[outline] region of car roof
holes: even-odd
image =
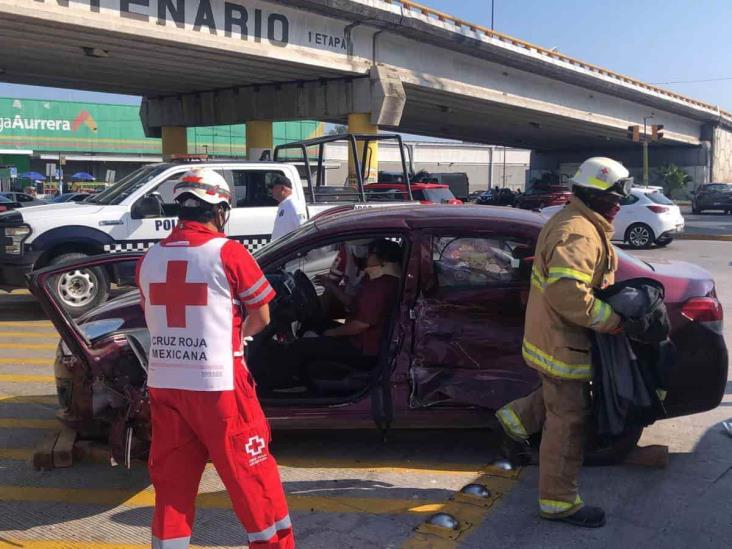
[[[315,221],[316,228],[330,232],[368,230],[400,230],[414,228],[445,227],[460,229],[480,227],[481,224],[489,225],[497,222],[516,223],[539,228],[545,223],[545,219],[538,214],[530,211],[511,208],[477,205],[461,205],[416,204],[399,206],[360,208],[324,217]]]
[[[376,189],[389,189],[406,190],[406,184],[400,183],[390,183],[373,183],[365,185],[364,188],[369,189],[369,188]],[[411,189],[416,190],[434,189],[443,188],[449,188],[448,184],[426,183],[410,183]]]
[[[633,186],[630,191],[636,191],[640,193],[647,194],[648,194],[656,192],[660,192],[664,189],[663,188],[658,186]]]

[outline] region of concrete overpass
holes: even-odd
[[[141,117],[151,135],[163,135],[168,152],[184,147],[179,127],[248,122],[252,129],[247,139],[253,149],[268,147],[268,125],[272,120],[313,119],[349,124],[360,131],[375,131],[377,127],[415,133],[538,150],[536,166],[552,169],[573,155],[600,152],[636,158],[639,147],[628,142],[626,128],[652,114],[665,128],[665,139],[657,147],[656,158],[683,156],[689,163],[702,164],[707,178],[732,180],[732,115],[712,106],[402,0],[0,0],[0,80],[144,95]]]

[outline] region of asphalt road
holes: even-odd
[[[700,214],[692,214],[690,206],[682,206],[682,211],[685,221],[685,235],[732,235],[732,215],[728,215],[717,211],[711,211]]]
[[[604,529],[586,531],[539,520],[536,509],[537,467],[526,467],[519,476],[490,467],[496,455],[495,435],[482,431],[446,432],[394,432],[385,443],[375,432],[322,432],[276,433],[273,450],[278,459],[293,518],[299,547],[326,548],[404,547],[408,548],[573,547],[726,548],[732,538],[732,516],[729,511],[732,491],[732,439],[722,432],[720,422],[732,416],[732,381],[721,406],[712,412],[658,423],[645,431],[641,444],[668,444],[671,452],[669,468],[658,470],[626,465],[582,470],[582,494],[585,501],[606,507],[609,522]],[[52,358],[58,337],[29,295],[0,294],[0,547],[23,547],[36,549],[139,548],[147,544],[153,496],[144,464],[128,471],[105,463],[83,462],[71,468],[45,472],[34,471],[28,462],[35,446],[55,427]],[[207,547],[242,547],[244,539],[216,473],[209,466],[203,480],[193,543]],[[716,279],[719,296],[726,308],[732,312],[732,246],[729,242],[677,241],[666,248],[637,252],[646,261],[690,260],[708,269]],[[455,540],[415,529],[437,510],[458,515],[465,529]],[[454,493],[474,479],[490,488],[494,496],[483,505],[465,502]],[[732,330],[728,322],[725,335],[732,342]]]

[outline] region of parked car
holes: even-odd
[[[467,173],[463,172],[447,172],[441,173],[429,172],[429,180],[425,180],[415,179],[414,182],[425,182],[442,184],[447,185],[456,198],[464,202],[467,202],[469,197],[469,179]]]
[[[19,203],[11,200],[0,194],[0,212],[4,212],[12,210],[20,207]]]
[[[494,189],[489,189],[481,194],[476,200],[476,204],[483,205],[508,206],[514,206],[517,196],[518,195],[508,188],[492,188]]]
[[[560,185],[553,185],[549,186],[535,186],[528,190],[520,196],[516,198],[515,205],[517,208],[534,210],[556,205],[563,205],[568,201],[572,193],[568,188]]]
[[[431,183],[411,183],[412,198],[424,204],[462,204],[463,202],[455,197],[448,185]],[[385,200],[391,201],[400,200],[407,200],[407,189],[405,184],[397,183],[384,183],[380,182],[365,185],[364,188],[367,198],[374,201]]]
[[[676,235],[684,231],[685,221],[679,207],[658,190],[642,187],[634,187],[629,196],[621,200],[620,210],[614,221],[615,232],[613,237],[614,241],[626,243],[635,248],[647,248],[653,245],[663,247],[671,243]],[[541,214],[546,217],[551,217],[564,206],[552,206],[541,210]]]
[[[732,183],[708,183],[700,186],[692,196],[692,213],[696,214],[700,214],[707,210],[720,210],[728,214],[732,214]]]
[[[9,200],[18,203],[20,207],[27,207],[32,206],[43,205],[48,203],[46,200],[38,199],[26,193],[20,192],[14,192],[11,191],[7,192],[0,192],[0,196],[3,196]]]
[[[493,207],[436,205],[362,209],[322,216],[254,254],[278,295],[271,305],[271,324],[247,345],[247,363],[258,384],[259,395],[273,428],[370,428],[462,428],[497,427],[492,413],[507,402],[531,392],[538,384],[536,372],[525,365],[521,355],[525,310],[530,285],[531,259],[543,219],[535,213]],[[146,455],[150,440],[149,407],[145,383],[149,338],[133,273],[142,252],[101,255],[32,272],[28,285],[62,337],[54,367],[62,422],[86,436],[107,437],[117,462]],[[324,318],[314,280],[348,242],[385,238],[399,243],[403,254],[400,293],[382,336],[379,358],[351,363],[309,362],[307,388],[286,366],[287,349],[313,321]],[[671,336],[678,353],[661,419],[703,412],[718,406],[726,389],[728,361],[721,325],[722,307],[716,297],[714,281],[707,271],[686,262],[645,263],[620,250],[619,280],[648,276],[662,283],[672,326]],[[65,314],[58,290],[68,273],[82,271],[114,279],[117,297],[77,319]],[[594,446],[592,455],[616,459],[636,442],[643,429],[633,429],[608,446]]]
[[[81,202],[94,195],[87,192],[69,192],[57,196],[50,201],[52,203],[80,202]]]

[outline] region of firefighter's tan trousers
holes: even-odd
[[[542,386],[526,397],[513,401],[499,410],[497,416],[507,434],[516,439],[525,439],[543,429],[540,450],[539,506],[542,516],[559,517],[574,514],[583,504],[578,492],[578,477],[583,459],[583,453],[591,411],[590,407],[589,384],[583,381],[567,380],[541,374]]]

